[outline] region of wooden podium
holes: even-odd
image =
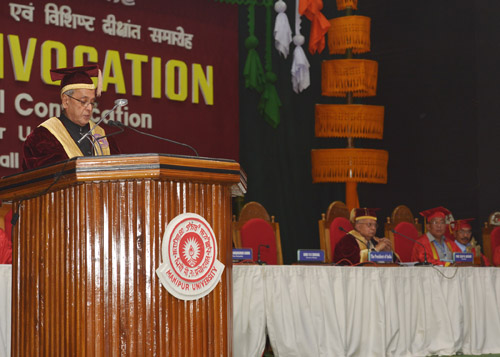
[[[14,212],[19,211],[19,219],[14,228],[13,263],[12,356],[232,356],[232,242],[230,232],[232,192],[245,190],[246,183],[240,180],[240,165],[233,161],[152,154],[139,154],[72,159],[66,162],[0,179],[0,199],[13,202]],[[221,280],[213,291],[201,299],[190,301],[180,300],[169,294],[155,273],[162,260],[161,246],[166,224],[177,215],[187,212],[198,213],[211,225],[217,239],[219,260],[226,266]]]

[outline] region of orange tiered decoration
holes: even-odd
[[[347,104],[316,104],[316,114],[315,133],[317,137],[343,137],[348,139],[348,146],[344,149],[317,149],[311,151],[312,167],[312,177],[314,183],[332,182],[346,182],[346,203],[349,209],[359,206],[357,191],[357,183],[387,183],[388,152],[384,150],[354,148],[353,138],[383,139],[384,106],[353,104],[353,97],[362,97],[375,96],[378,76],[378,65],[376,61],[359,59],[352,59],[352,54],[368,52],[370,48],[370,19],[362,16],[352,16],[351,11],[357,9],[357,0],[337,0],[337,6],[340,11],[346,9],[348,15],[330,20],[331,26],[328,35],[328,45],[331,54],[346,54],[346,58],[323,61],[322,66],[322,92],[324,96],[347,97]]]
[[[326,96],[345,97],[350,92],[356,97],[367,97],[376,95],[376,90],[378,70],[378,65],[377,61],[356,59],[343,59],[341,60],[330,60],[322,62],[322,95]]]
[[[370,18],[363,16],[345,16],[343,17],[335,18],[330,20],[331,27],[328,31],[328,45],[330,54],[344,54],[348,49],[352,49],[353,54],[370,52]]]
[[[315,117],[315,133],[316,137],[345,137],[379,139],[383,138],[384,106],[364,105],[353,104],[351,105],[330,105],[316,104]]]
[[[350,182],[379,183],[383,184],[387,183],[387,172],[388,152],[384,150],[366,149],[326,149],[312,150],[312,157],[313,169],[312,173],[313,179],[313,183],[328,182]]]

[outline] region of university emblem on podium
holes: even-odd
[[[202,216],[192,213],[184,213],[171,220],[168,224],[162,242],[162,263],[156,272],[163,286],[176,298],[184,300],[193,300],[198,299],[210,293],[220,280],[221,275],[225,267],[217,258],[217,243],[215,235],[210,225]]]

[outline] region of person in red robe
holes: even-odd
[[[60,94],[63,111],[59,117],[52,117],[42,123],[30,133],[25,142],[23,148],[24,155],[22,164],[23,170],[28,170],[70,159],[74,157],[85,156],[119,154],[120,152],[112,137],[105,138],[106,134],[103,128],[94,124],[91,120],[93,110],[97,105],[97,99],[100,95],[100,84],[96,89],[91,78],[99,75],[100,71],[98,65],[88,65],[79,67],[56,69],[51,70],[51,77],[53,81],[61,80],[61,89]],[[89,130],[93,132],[84,139],[78,142]]]
[[[369,251],[392,251],[392,244],[389,238],[379,238],[375,237],[376,232],[378,227],[376,213],[378,209],[370,208],[353,208],[350,219],[353,224],[354,229],[349,232],[336,244],[333,259],[334,263],[341,265],[353,265],[369,261]]]
[[[463,219],[454,221],[450,223],[450,230],[455,238],[455,242],[454,240],[451,245],[455,245],[454,251],[463,252],[473,253],[474,257],[478,257],[478,253],[481,261],[481,266],[490,266],[490,262],[484,255],[480,253],[480,248],[475,244],[475,240],[472,236],[472,227],[470,222],[474,220],[472,217],[468,219]]]
[[[445,217],[452,213],[444,207],[437,207],[419,213],[427,220],[427,233],[423,234],[417,241],[418,243],[414,244],[411,260],[422,263],[427,262],[435,265],[448,266],[453,262],[453,252],[459,252],[458,247],[452,244],[452,241],[445,236],[445,232],[447,228]]]
[[[493,259],[493,264],[498,267],[500,267],[500,246],[497,246],[494,252]]]

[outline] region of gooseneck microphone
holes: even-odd
[[[395,231],[397,230],[392,229],[391,232],[396,235],[396,234],[406,239],[418,244],[423,247],[424,251],[424,262],[419,262],[414,265],[418,266],[426,266],[433,265],[433,264],[428,262],[427,257],[426,250],[424,245],[418,241],[399,232]]]
[[[122,107],[128,104],[128,100],[126,99],[119,99],[115,100],[113,108],[100,118],[93,128],[92,128],[81,137],[77,142],[79,144],[87,137],[92,134],[92,132],[102,121],[119,107]]]
[[[265,244],[259,244],[258,249],[258,258],[256,262],[257,264],[262,265],[266,263],[266,262],[261,261],[261,253],[260,249],[261,247],[270,248],[270,246]]]
[[[110,119],[107,123],[108,125],[115,126],[121,128],[128,128],[142,135],[144,135],[149,136],[154,138],[172,143],[178,145],[186,147],[193,151],[195,154],[195,156],[199,156],[198,152],[191,146],[187,144],[179,142],[152,134],[138,130],[138,129],[128,126],[119,121],[111,120]]]

